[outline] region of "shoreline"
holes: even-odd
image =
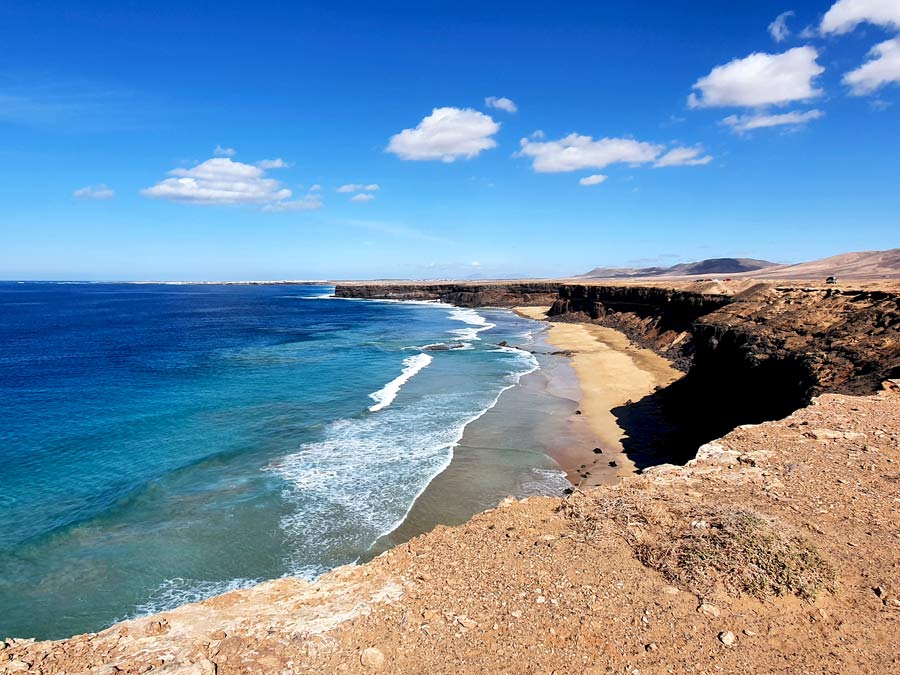
[[[682,372],[674,368],[668,360],[650,350],[633,345],[624,334],[614,329],[587,323],[564,323],[546,322],[547,307],[517,307],[512,310],[523,317],[547,323],[547,340],[557,348],[572,353],[571,360],[582,394],[580,409],[598,440],[602,453],[596,453],[593,448],[570,448],[553,456],[574,483],[580,487],[590,487],[609,483],[608,477],[593,467],[614,469],[614,482],[637,471],[634,461],[625,454],[622,441],[627,434],[619,425],[613,411],[617,407],[635,402],[684,376]]]
[[[432,478],[410,506],[404,518],[392,529],[379,537],[360,559],[361,564],[436,527],[461,525],[480,513],[495,508],[505,497],[561,496],[572,484],[554,457],[570,446],[593,448],[597,441],[585,419],[576,413],[581,395],[577,377],[567,357],[552,354],[555,348],[546,341],[546,325],[541,323],[532,329],[525,340],[507,346],[529,352],[537,361],[538,366],[501,391],[492,406],[466,425],[447,465]],[[508,308],[494,308],[487,310],[515,314]]]
[[[500,393],[493,406],[466,426],[447,466],[435,475],[410,506],[404,518],[393,529],[379,537],[360,559],[361,564],[438,526],[459,526],[478,514],[495,507],[504,497],[561,496],[567,489],[614,485],[639,470],[623,450],[624,431],[618,425],[612,409],[640,399],[683,376],[668,360],[647,349],[637,347],[620,331],[590,324],[565,324],[546,321],[547,307],[518,307],[507,310],[542,325],[531,334],[532,345],[517,345],[528,349],[539,360],[539,368],[522,376],[518,382]],[[529,489],[515,483],[524,466],[536,473],[536,479]],[[566,483],[555,486],[548,479],[554,470],[564,474]],[[542,477],[547,485],[537,488]]]

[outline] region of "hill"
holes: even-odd
[[[582,278],[638,278],[658,276],[680,276],[722,274],[733,274],[763,269],[778,265],[769,261],[746,258],[713,258],[694,262],[682,263],[667,267],[655,267],[635,268],[619,267],[597,268],[577,277]]]
[[[585,279],[638,279],[725,275],[741,278],[766,279],[812,279],[823,280],[829,276],[836,276],[840,279],[866,280],[895,279],[900,278],[900,247],[888,250],[852,252],[806,262],[787,264],[778,264],[762,260],[743,258],[716,258],[666,267],[629,268],[623,267],[597,268],[574,278]]]
[[[783,279],[823,278],[832,275],[846,279],[867,279],[900,278],[900,248],[881,251],[868,251],[847,253],[807,262],[788,265],[779,265],[762,270],[758,273],[740,275],[762,278]]]

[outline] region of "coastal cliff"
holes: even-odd
[[[524,304],[531,305],[549,305],[557,299],[559,283],[549,282],[467,283],[405,283],[368,284],[336,284],[335,296],[343,298],[408,300],[433,300],[464,307],[510,307]]]
[[[667,288],[563,285],[550,311],[551,319],[567,321],[589,321],[621,330],[633,341],[665,355],[686,372],[686,376],[663,390],[614,411],[627,435],[624,447],[641,469],[665,461],[685,462],[692,457],[696,448],[738,426],[779,419],[808,404],[812,397],[824,393],[867,394],[878,391],[883,381],[900,376],[900,297],[896,292],[756,284],[731,295],[692,292]]]
[[[440,300],[468,306],[548,305],[550,321],[589,322],[617,329],[637,345],[657,351],[687,375],[661,391],[613,411],[627,435],[626,450],[641,469],[663,461],[685,462],[698,446],[740,425],[778,419],[807,404],[812,397],[823,393],[868,394],[877,391],[883,381],[900,376],[900,292],[867,288],[839,288],[813,284],[779,285],[749,281],[730,282],[572,284],[567,282],[390,284],[337,285],[336,296],[345,297]]]
[[[859,394],[876,392],[883,381],[900,375],[900,292],[893,290],[747,282],[576,284],[549,281],[531,282],[337,284],[334,295],[345,298],[413,300],[437,300],[466,307],[549,305],[548,319],[556,321],[586,321],[612,327],[626,334],[632,342],[663,354],[684,371],[695,369],[716,371],[735,385],[749,386],[747,378],[786,383],[796,406],[823,392]]]

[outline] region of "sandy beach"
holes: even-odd
[[[668,385],[683,375],[665,359],[651,351],[633,346],[624,334],[609,328],[583,323],[549,323],[546,335],[547,341],[558,349],[572,352],[571,363],[578,378],[582,396],[579,408],[599,442],[602,454],[595,453],[593,448],[571,446],[553,455],[575,485],[591,486],[610,482],[610,478],[616,479],[635,472],[634,463],[624,454],[622,442],[626,432],[618,425],[612,410],[630,401],[637,401],[661,387]],[[546,320],[547,307],[518,307],[514,310],[521,315],[536,320]]]

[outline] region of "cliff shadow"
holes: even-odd
[[[755,366],[727,367],[721,363],[712,363],[705,367],[694,366],[683,378],[637,401],[614,408],[612,412],[626,435],[622,442],[625,453],[640,470],[663,463],[683,464],[694,457],[699,446],[722,436],[741,424],[753,424],[782,418],[808,403],[812,387],[806,367],[796,360],[771,360]]]

